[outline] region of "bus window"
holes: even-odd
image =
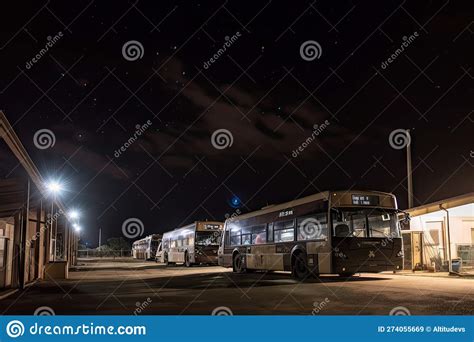
[[[283,242],[294,241],[294,220],[290,220],[286,221],[278,222],[274,223],[274,241],[277,242]]]
[[[335,235],[341,237],[378,237],[382,238],[387,237],[400,237],[397,221],[396,214],[379,209],[366,209],[364,210],[334,210],[332,215],[334,231]]]
[[[235,226],[233,226],[230,231],[230,245],[240,245],[241,243],[241,230],[239,227]]]
[[[384,237],[398,238],[400,237],[400,233],[397,225],[397,221],[396,214],[392,213],[370,213],[373,215],[369,215],[368,218],[371,237],[379,237],[386,238]]]
[[[266,226],[264,225],[257,225],[259,226],[254,226],[252,230],[252,244],[261,244],[266,243]]]
[[[356,237],[367,237],[367,235],[366,216],[362,214],[353,214],[355,215],[351,215],[351,219],[353,228],[353,235]]]
[[[217,232],[196,232],[196,245],[209,246],[213,245],[214,246],[215,246],[219,245],[219,240],[220,234]]]
[[[240,245],[241,243],[241,237],[239,233],[238,235],[234,235],[232,236],[231,234],[230,241],[230,245],[236,246],[234,245]]]
[[[319,213],[311,215],[302,217],[297,219],[297,240],[314,240],[327,239],[328,234],[327,219],[326,213]]]
[[[273,223],[269,223],[267,229],[267,241],[269,242],[273,242]]]
[[[251,244],[252,232],[252,227],[245,227],[243,228],[242,229],[242,245],[249,245]]]

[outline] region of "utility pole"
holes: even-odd
[[[453,273],[452,264],[451,251],[451,247],[450,228],[450,217],[449,212],[444,206],[443,208],[443,204],[440,204],[439,207],[442,210],[446,212],[446,218],[447,238],[447,246],[448,266],[448,270],[450,274]]]
[[[101,245],[101,229],[99,226],[99,234],[98,247],[102,246]]]
[[[408,128],[406,131],[407,133],[408,143],[406,147],[407,169],[407,176],[408,198],[408,208],[412,208],[413,206],[413,186],[412,171],[412,167],[411,146],[411,140],[410,131]]]

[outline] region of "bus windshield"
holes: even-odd
[[[219,245],[219,242],[220,232],[217,231],[213,232],[198,232],[200,231],[196,232],[196,239],[195,243],[196,245],[207,246],[215,246]]]
[[[392,238],[400,238],[400,233],[396,211],[392,210],[376,209],[351,209],[347,208],[341,209],[334,208],[331,210],[332,214],[333,234],[337,237],[369,237]]]

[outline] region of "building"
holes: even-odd
[[[0,110],[0,294],[5,290],[17,288],[21,289],[35,280],[45,278],[67,278],[69,265],[75,262],[75,254],[78,238],[65,214],[66,209],[59,199],[53,197],[47,190],[44,179],[33,162],[4,114]]]
[[[425,269],[448,270],[449,252],[452,260],[461,259],[463,270],[474,269],[474,192],[463,195],[417,207],[407,210],[411,218],[409,224],[402,228],[402,233],[405,252],[405,269],[421,270]]]

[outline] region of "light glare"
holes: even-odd
[[[62,184],[56,181],[51,181],[47,183],[46,186],[49,192],[56,194],[60,193],[63,189],[63,188]]]
[[[76,210],[71,210],[69,213],[69,217],[72,219],[78,219],[79,217],[80,216],[78,211]]]

